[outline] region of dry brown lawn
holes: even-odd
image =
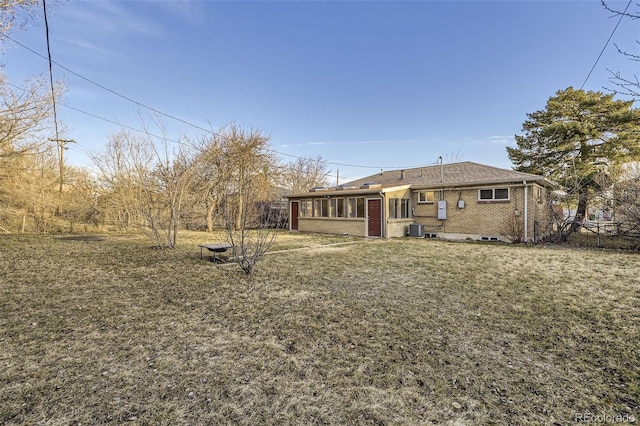
[[[167,425],[184,424],[462,424],[571,424],[587,415],[626,421],[640,417],[640,255],[621,252],[409,239],[367,241],[321,236],[282,234],[270,254],[259,264],[254,279],[248,280],[237,267],[200,260],[197,243],[210,242],[214,237],[191,233],[175,251],[150,250],[148,241],[141,236],[107,235],[87,241],[41,236],[0,236],[0,424],[92,425],[97,424]]]

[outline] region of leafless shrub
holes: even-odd
[[[268,149],[268,138],[257,130],[245,130],[236,125],[232,125],[222,131],[219,136],[223,161],[224,190],[225,198],[223,203],[224,221],[228,239],[233,248],[233,257],[247,275],[251,275],[260,257],[269,249],[276,235],[274,229],[269,227],[270,220],[264,220],[266,212],[265,207],[271,199],[273,186],[270,177],[270,171],[275,169],[276,161]]]
[[[255,267],[260,258],[269,250],[276,237],[276,230],[269,226],[274,210],[269,209],[268,203],[255,203],[251,198],[250,191],[245,191],[242,195],[244,199],[242,203],[234,202],[225,203],[226,230],[228,241],[232,246],[232,254],[233,258],[247,275],[252,275]],[[239,224],[233,222],[238,218],[240,219]]]
[[[508,237],[512,243],[521,243],[525,241],[524,235],[525,233],[524,222],[520,216],[512,215],[507,222],[504,223],[502,232]]]

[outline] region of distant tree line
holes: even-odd
[[[4,107],[0,114],[0,232],[74,232],[84,230],[147,230],[159,246],[174,247],[180,228],[211,230],[231,224],[236,229],[242,220],[243,204],[276,206],[285,191],[298,191],[326,183],[328,173],[325,162],[320,158],[299,159],[285,164],[270,148],[268,136],[258,130],[246,130],[235,123],[196,139],[185,137],[178,143],[146,134],[135,134],[123,128],[111,136],[103,151],[91,155],[92,165],[88,167],[74,167],[64,164],[62,177],[56,145],[50,141],[52,106],[45,83],[33,81],[28,92],[15,93],[0,77],[0,96]],[[61,177],[63,181],[63,192],[58,191]]]

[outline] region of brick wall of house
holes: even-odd
[[[354,236],[365,236],[366,227],[365,219],[359,218],[320,218],[300,217],[298,220],[298,230],[302,232],[327,233],[330,234],[346,234]]]
[[[533,201],[530,205],[531,211],[530,215],[531,219],[530,223],[529,240],[533,242],[535,229],[534,221],[544,222],[540,225],[541,232],[548,228],[548,222],[552,220],[552,210],[553,208],[551,204],[552,200],[551,193],[550,191],[536,184],[531,187],[533,192],[532,199]],[[538,189],[541,189],[539,198],[538,196]]]
[[[405,237],[408,233],[409,225],[415,223],[414,219],[408,218],[410,219],[391,219],[387,220],[386,224],[387,238]]]
[[[416,223],[425,224],[425,232],[463,234],[487,236],[502,236],[508,234],[509,228],[508,222],[514,218],[522,217],[522,198],[523,192],[522,187],[510,187],[510,201],[503,201],[483,202],[478,200],[478,188],[443,191],[444,199],[447,203],[447,220],[437,220],[438,209],[437,202],[441,193],[437,190],[436,199],[433,204],[418,204],[417,194],[414,194],[413,202]],[[458,200],[464,201],[464,208],[458,208]]]

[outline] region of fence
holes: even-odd
[[[562,221],[534,221],[534,243],[564,243],[576,246],[614,248],[636,250],[640,250],[640,230],[637,225],[630,222],[596,221],[588,221],[576,222],[570,218]]]

